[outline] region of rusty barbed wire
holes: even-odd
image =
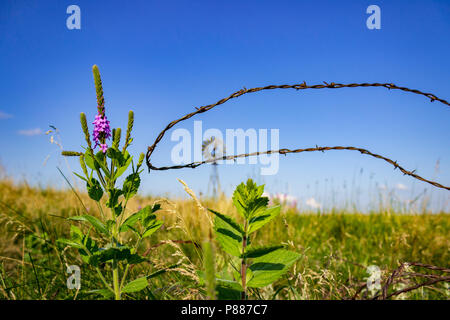
[[[409,265],[410,264],[405,263],[401,263],[399,267],[393,271],[386,281],[382,289],[381,296],[383,300],[384,298],[384,301],[387,297],[389,287],[393,284],[394,280],[396,277],[400,277],[403,272]]]
[[[435,284],[439,282],[450,282],[450,276],[444,276],[442,277],[434,278],[425,282],[417,284],[413,286],[399,290],[390,294],[386,296],[386,299],[390,298],[394,296],[414,290],[415,290],[421,287],[429,286],[433,284]]]
[[[405,272],[407,268],[414,266],[436,271],[439,271],[447,273],[450,271],[448,268],[439,267],[427,264],[416,262],[402,262],[400,266],[391,273],[382,289],[381,293],[372,298],[373,300],[377,299],[381,299],[385,300],[391,297],[417,289],[421,287],[428,286],[440,282],[450,282],[450,276],[446,276],[431,274],[421,274]],[[400,278],[406,276],[411,276],[411,275],[429,280],[394,292],[390,294],[388,294],[389,287],[394,283],[395,278]]]
[[[245,94],[257,92],[265,90],[284,89],[293,89],[297,90],[330,88],[329,89],[349,88],[362,87],[383,87],[390,90],[393,89],[425,96],[430,99],[431,102],[438,101],[450,107],[449,102],[436,96],[436,95],[415,89],[411,89],[406,87],[398,86],[392,83],[356,83],[344,84],[331,82],[331,83],[324,82],[324,84],[308,85],[304,83],[291,85],[270,85],[261,87],[257,87],[249,89],[244,88],[212,104],[199,107],[195,111],[169,123],[158,135],[153,144],[149,146],[146,156],[146,161],[148,170],[165,170],[187,168],[187,167],[194,168],[200,165],[212,161],[194,162],[186,165],[178,166],[174,166],[156,167],[151,164],[150,159],[157,145],[162,139],[167,131],[180,122],[187,120],[196,115],[205,112],[230,100],[241,96]],[[290,153],[296,153],[310,151],[345,150],[355,150],[386,161],[394,166],[394,169],[399,168],[404,174],[430,184],[439,188],[450,190],[450,188],[433,181],[428,180],[419,176],[412,171],[406,170],[397,164],[397,162],[380,155],[374,154],[365,149],[353,147],[343,147],[339,146],[333,147],[316,147],[317,148],[300,149],[292,150],[286,149],[274,150],[263,152],[259,152],[252,154],[244,154],[226,157],[232,159],[262,154],[277,153],[283,154]]]
[[[407,271],[408,267],[415,267],[424,268],[429,270],[438,271],[446,273],[450,273],[450,269],[446,268],[418,262],[402,262],[400,266],[392,271],[381,289],[376,295],[370,298],[372,300],[385,300],[397,295],[418,289],[418,288],[432,285],[441,282],[450,282],[450,276],[439,274],[426,274]],[[409,279],[413,279],[418,278],[428,280],[393,292],[389,294],[389,288],[396,284]],[[367,286],[367,282],[366,281],[359,284],[356,290],[350,299],[355,300]]]
[[[414,266],[423,268],[431,270],[444,272],[446,273],[450,273],[450,269],[448,268],[440,267],[428,264],[417,262],[405,262],[410,266]]]
[[[202,161],[194,162],[187,164],[162,167],[155,167],[150,164],[150,169],[155,170],[164,170],[188,168],[195,168],[201,165],[221,160],[233,160],[238,158],[256,156],[260,155],[277,153],[285,155],[291,153],[312,152],[319,151],[323,152],[333,150],[347,150],[356,151],[385,161],[394,166],[394,170],[398,169],[405,175],[407,175],[419,180],[427,183],[439,188],[450,190],[450,188],[439,183],[424,178],[416,174],[415,170],[411,171],[406,170],[395,161],[378,154],[373,153],[366,149],[348,146],[321,147],[317,146],[312,148],[297,149],[293,150],[287,149],[271,150],[260,152],[255,152],[246,154],[232,155],[214,158]]]

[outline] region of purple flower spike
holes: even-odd
[[[97,114],[93,123],[94,124],[94,128],[93,137],[95,144],[94,148],[98,146],[100,146],[101,150],[105,153],[108,147],[106,143],[105,144],[105,140],[111,137],[111,134],[110,123],[107,119],[106,115]]]

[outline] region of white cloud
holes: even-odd
[[[321,207],[321,204],[316,201],[313,197],[310,198],[306,200],[306,205],[310,206],[311,207],[316,209]]]
[[[276,199],[282,204],[292,208],[296,208],[297,206],[297,198],[289,194],[277,193],[271,198],[269,199]]]
[[[36,129],[19,130],[18,133],[19,135],[28,136],[34,136],[42,134],[42,132],[40,128],[34,128]]]
[[[396,188],[399,190],[406,190],[409,188],[403,184],[399,183],[396,185]]]
[[[10,114],[6,113],[2,111],[0,111],[0,119],[8,119],[14,117]]]

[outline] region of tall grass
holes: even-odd
[[[450,217],[447,213],[429,214],[398,214],[390,208],[375,211],[347,213],[344,209],[331,209],[325,212],[299,211],[292,209],[283,210],[281,217],[258,233],[255,238],[259,243],[282,242],[303,255],[287,276],[272,286],[254,292],[254,296],[267,299],[344,299],[352,297],[367,277],[366,268],[371,265],[378,265],[385,277],[403,261],[416,261],[448,268],[450,241]],[[86,266],[81,269],[82,286],[79,291],[66,289],[67,265],[82,265],[77,254],[70,249],[63,250],[56,239],[68,236],[69,226],[64,218],[80,214],[82,210],[80,202],[71,191],[32,187],[3,178],[0,183],[0,299],[91,299],[102,298],[96,292],[88,292],[101,286],[93,270]],[[196,199],[169,199],[146,197],[138,197],[129,203],[128,215],[150,203],[159,202],[163,209],[159,215],[164,222],[163,230],[141,244],[151,263],[131,268],[132,276],[149,275],[163,267],[171,267],[165,273],[151,276],[149,288],[137,294],[123,296],[129,299],[205,299],[209,296],[204,287],[200,285],[196,271],[203,269],[202,243],[210,238],[211,232],[210,216],[205,207],[229,214],[238,216],[230,199],[222,195],[217,199],[202,198]],[[409,299],[448,299],[448,288],[444,282],[409,292],[398,297]],[[215,246],[216,271],[220,272],[229,265],[224,254]],[[92,215],[99,216],[97,209],[86,194],[80,193],[80,199]],[[418,279],[411,278],[409,284]],[[399,282],[397,286],[408,285]]]

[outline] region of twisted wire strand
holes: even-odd
[[[255,152],[246,154],[232,155],[215,158],[202,161],[193,162],[188,164],[160,167],[156,167],[150,164],[150,169],[155,170],[166,170],[188,168],[195,168],[201,165],[215,162],[221,160],[233,160],[239,158],[255,156],[266,154],[272,154],[277,153],[285,155],[291,153],[322,151],[323,152],[333,150],[347,150],[356,151],[385,161],[394,166],[394,170],[399,169],[404,174],[442,189],[450,190],[450,188],[439,183],[424,178],[416,174],[415,170],[411,171],[406,170],[395,161],[381,155],[373,153],[366,149],[349,146],[344,146],[322,147],[317,146],[312,148],[297,149],[293,150],[287,149],[272,150],[260,152]]]
[[[414,266],[428,269],[436,271],[442,271],[447,273],[450,271],[448,268],[444,268],[422,263],[416,262],[408,263],[410,262],[405,262],[400,264],[398,268],[394,270],[387,280],[384,286],[383,286],[381,294],[378,295],[372,298],[375,299],[382,299],[384,300],[396,295],[407,292],[411,291],[424,286],[428,286],[443,281],[450,282],[450,276],[432,275],[428,275],[414,274],[412,275],[431,280],[417,284],[413,286],[396,291],[390,294],[388,294],[389,287],[394,283],[395,278],[400,278],[404,276],[409,276],[410,274],[405,272],[406,268],[410,266]]]
[[[408,265],[411,266],[415,266],[432,270],[436,271],[440,271],[448,273],[450,273],[450,269],[448,268],[440,267],[428,264],[417,262],[404,262]]]
[[[293,89],[297,90],[330,88],[329,89],[349,88],[362,87],[382,87],[391,90],[399,90],[424,96],[430,99],[431,102],[438,101],[450,107],[449,102],[436,96],[436,95],[415,89],[411,89],[406,87],[398,86],[392,83],[356,83],[344,84],[331,82],[331,83],[324,82],[323,84],[309,85],[304,82],[300,84],[288,85],[270,85],[261,87],[257,87],[249,89],[244,88],[231,94],[227,97],[220,100],[215,103],[197,108],[195,111],[169,123],[158,135],[153,144],[149,146],[146,156],[146,161],[148,170],[165,170],[187,168],[187,167],[194,168],[202,164],[214,161],[215,159],[207,161],[195,162],[186,165],[178,166],[174,166],[156,167],[151,164],[150,159],[157,145],[162,139],[167,131],[180,122],[187,120],[196,115],[210,110],[215,107],[223,104],[231,99],[237,98],[245,94],[257,92],[265,90],[284,89]],[[354,150],[386,161],[394,166],[394,169],[398,168],[406,175],[410,176],[439,188],[450,190],[450,188],[433,181],[420,177],[412,171],[408,171],[397,164],[397,162],[380,155],[374,154],[365,149],[353,147],[343,147],[339,146],[333,147],[316,147],[317,148],[300,149],[292,150],[286,149],[274,150],[263,152],[258,152],[251,154],[245,154],[223,157],[228,159],[232,159],[262,154],[278,153],[283,154],[316,151],[341,150]]]
[[[435,271],[440,271],[446,273],[450,273],[450,269],[444,267],[440,267],[428,264],[417,262],[402,262],[398,268],[394,269],[390,275],[387,279],[383,287],[379,293],[372,298],[372,300],[381,299],[387,299],[393,296],[403,293],[411,291],[424,286],[428,286],[443,281],[450,282],[450,276],[445,275],[433,274],[427,274],[412,272],[405,272],[406,267],[413,266],[427,269]],[[415,278],[419,278],[428,279],[428,281],[417,284],[394,292],[388,295],[388,290],[391,285],[405,278]],[[357,299],[360,294],[367,286],[367,282],[363,282],[358,285],[358,287],[353,295],[350,299],[353,300]]]
[[[434,278],[425,282],[417,284],[413,286],[403,289],[399,290],[388,295],[387,295],[385,299],[387,299],[400,294],[405,293],[410,291],[415,290],[421,287],[428,286],[440,282],[450,282],[450,276],[444,276],[442,277]]]

